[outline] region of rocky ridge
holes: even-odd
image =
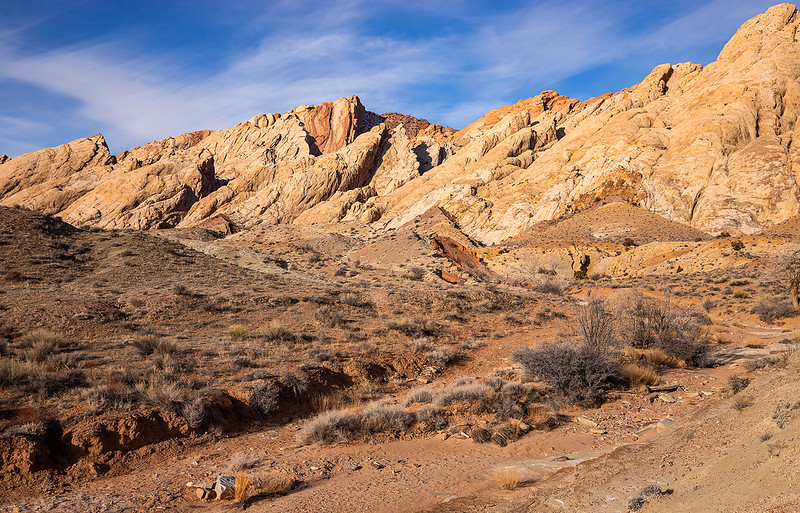
[[[378,230],[400,227],[433,207],[441,208],[468,237],[485,244],[503,242],[535,228],[537,224],[587,209],[599,201],[620,200],[707,233],[753,234],[800,213],[800,189],[796,179],[800,158],[795,141],[800,104],[800,46],[796,34],[800,18],[794,5],[780,4],[744,24],[708,67],[690,63],[658,65],[642,82],[630,88],[581,102],[550,91],[492,111],[458,132],[398,113],[379,115],[366,110],[356,95],[315,106],[303,105],[283,114],[262,114],[225,130],[195,132],[150,143],[113,157],[99,135],[0,162],[0,205],[24,207],[59,216],[73,224],[106,228],[148,228],[209,226],[224,232],[264,223],[324,224],[344,221],[370,224]]]

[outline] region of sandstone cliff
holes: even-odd
[[[354,221],[389,229],[401,226],[435,206],[442,209],[467,235],[486,244],[503,241],[532,229],[539,223],[586,209],[599,201],[618,199],[705,232],[754,233],[799,214],[797,119],[800,114],[800,46],[796,34],[800,19],[794,5],[780,4],[744,24],[723,49],[717,60],[705,67],[690,63],[658,65],[642,82],[630,88],[581,102],[550,91],[490,112],[458,132],[410,116],[370,113],[355,95],[315,106],[304,105],[283,114],[260,115],[223,131],[201,131],[150,143],[112,157],[100,135],[0,162],[0,204],[22,206],[53,214],[80,225],[139,228],[208,225],[245,228],[260,222],[309,224]]]

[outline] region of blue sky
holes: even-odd
[[[284,112],[300,104],[314,104],[357,93],[367,108],[379,113],[397,111],[460,128],[497,106],[510,104],[549,88],[582,99],[634,85],[660,62],[711,62],[739,25],[776,2],[756,0],[646,0],[626,1],[576,0],[548,1],[408,0],[270,1],[102,1],[4,0],[0,22],[0,152],[12,156],[103,132],[113,153],[150,141],[194,130],[225,128],[261,112]]]

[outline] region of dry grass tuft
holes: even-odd
[[[238,341],[242,339],[246,335],[247,331],[246,327],[241,324],[234,324],[229,327],[227,331],[229,335],[233,341]]]
[[[255,475],[250,486],[251,488],[251,496],[257,497],[261,497],[273,495],[285,495],[295,487],[295,480],[288,475],[282,472],[269,472]]]
[[[623,349],[623,353],[635,364],[643,364],[652,368],[666,367],[675,368],[680,366],[680,361],[676,358],[667,354],[663,350],[656,348],[641,349],[628,346]]]
[[[251,480],[247,473],[241,472],[237,472],[235,476],[235,487],[234,491],[236,503],[241,504],[245,502],[249,498],[251,489]]]
[[[493,474],[493,479],[500,489],[512,491],[518,488],[522,480],[523,473],[521,469],[517,467],[498,467]]]
[[[658,374],[655,369],[648,366],[642,366],[634,364],[624,364],[621,368],[621,374],[623,378],[629,382],[633,387],[641,384],[648,385],[654,385],[658,380]]]

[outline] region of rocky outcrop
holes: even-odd
[[[800,20],[793,5],[781,4],[743,25],[714,62],[705,67],[691,63],[659,65],[638,85],[581,102],[550,91],[489,112],[459,132],[424,120],[394,113],[379,115],[365,109],[356,95],[315,106],[304,105],[283,114],[261,114],[226,130],[194,132],[133,148],[113,158],[100,135],[0,162],[0,205],[19,205],[64,217],[73,223],[116,228],[199,226],[211,218],[221,220],[222,232],[259,223],[327,223],[341,221],[375,223],[374,228],[398,228],[433,208],[439,208],[472,239],[486,243],[500,242],[535,229],[541,222],[561,218],[615,198],[704,232],[753,233],[800,213],[798,118],[800,111],[800,44],[795,36]]]
[[[341,98],[333,102],[326,102],[317,106],[309,105],[303,105],[287,113],[287,115],[299,117],[312,139],[316,155],[334,152],[353,142],[360,132],[360,127],[365,114],[365,109],[356,95],[345,98]]]

